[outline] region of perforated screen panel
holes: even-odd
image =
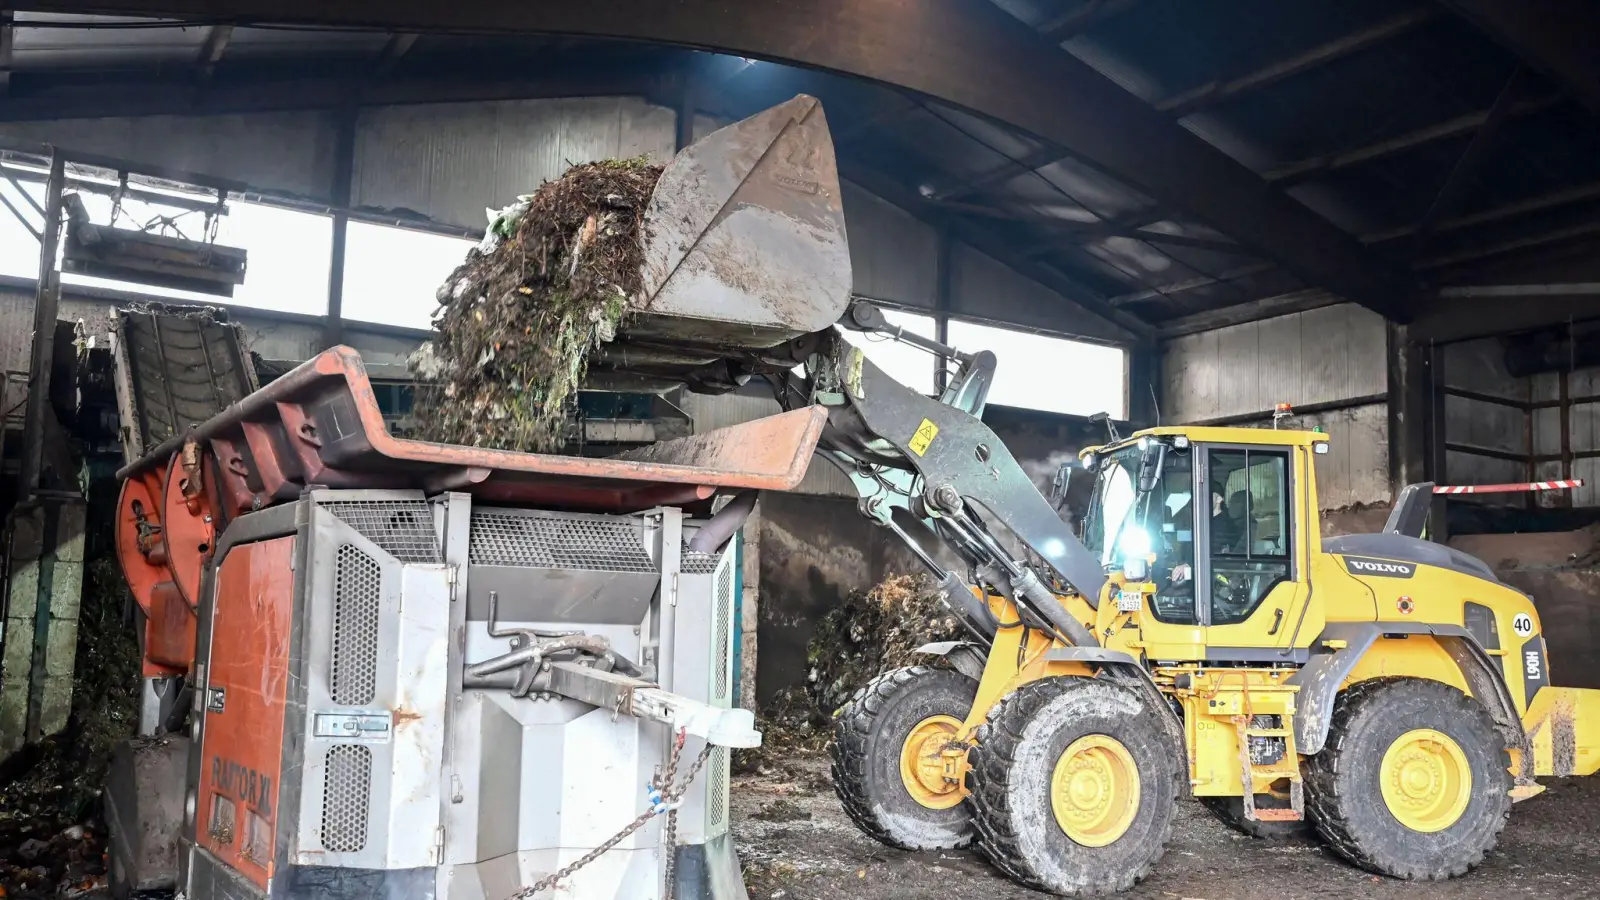
[[[715,675],[713,689],[713,700],[726,698],[731,690],[731,635],[733,615],[733,565],[731,561],[721,572],[717,579],[713,601],[715,619],[714,642],[711,649],[715,659]]]
[[[364,705],[373,701],[376,683],[381,595],[381,570],[378,563],[356,547],[346,544],[339,547],[336,557],[331,669],[330,674],[331,695],[336,703],[348,706]]]
[[[439,564],[442,560],[429,503],[420,501],[334,501],[323,504],[324,508],[397,559],[405,563]]]
[[[716,746],[707,761],[706,774],[707,781],[706,790],[706,829],[709,834],[715,835],[726,821],[728,812],[728,760],[726,747]]]
[[[338,745],[329,749],[326,759],[326,777],[323,796],[321,835],[323,846],[332,852],[351,853],[364,849],[367,841],[372,761],[371,748],[358,745]]]
[[[530,516],[494,511],[473,512],[471,529],[470,556],[472,564],[542,568],[558,568],[621,572],[653,572],[658,570],[645,550],[641,523],[631,519],[604,519],[550,516]]]

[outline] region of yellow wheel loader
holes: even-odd
[[[1237,428],[1156,428],[1085,451],[1047,500],[979,417],[996,360],[902,334],[955,366],[942,397],[922,397],[897,384],[842,341],[815,345],[806,377],[770,374],[780,398],[804,398],[831,411],[818,452],[842,465],[861,493],[860,510],[901,537],[933,573],[972,639],[923,647],[929,663],[886,673],[861,688],[837,715],[832,774],[844,808],[865,834],[906,850],[976,846],[997,868],[1024,885],[1069,897],[1129,889],[1161,858],[1179,795],[1189,792],[1235,829],[1264,838],[1310,827],[1338,854],[1372,872],[1403,879],[1442,879],[1464,874],[1492,850],[1514,802],[1539,793],[1538,777],[1589,774],[1600,768],[1600,692],[1554,687],[1535,604],[1473,557],[1420,538],[1432,485],[1408,488],[1382,533],[1322,538],[1314,461],[1330,439],[1321,433]],[[1057,512],[1073,472],[1094,482],[1087,515],[1072,529]],[[845,317],[844,326],[885,331],[879,312],[858,302]]]

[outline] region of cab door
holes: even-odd
[[[1296,516],[1302,479],[1296,477],[1298,447],[1277,445],[1215,444],[1201,446],[1196,486],[1207,504],[1197,504],[1196,539],[1196,600],[1205,635],[1207,661],[1255,663],[1265,665],[1301,662],[1304,651],[1291,648],[1309,598],[1305,570],[1308,562],[1298,524],[1308,519]]]

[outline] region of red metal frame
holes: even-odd
[[[628,512],[664,505],[691,506],[706,502],[719,491],[758,489],[787,491],[799,487],[813,456],[828,414],[820,406],[792,411],[602,459],[513,452],[399,439],[388,434],[360,356],[343,345],[322,353],[181,436],[169,440],[117,473],[124,481],[118,512],[117,551],[129,584],[146,615],[145,674],[178,674],[192,666],[194,625],[201,575],[227,522],[238,515],[296,499],[307,487],[421,489],[428,493],[464,491],[484,500],[552,509]]]

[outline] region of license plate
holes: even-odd
[[[1118,590],[1117,595],[1117,609],[1122,612],[1135,612],[1141,609],[1143,594],[1137,591]]]

